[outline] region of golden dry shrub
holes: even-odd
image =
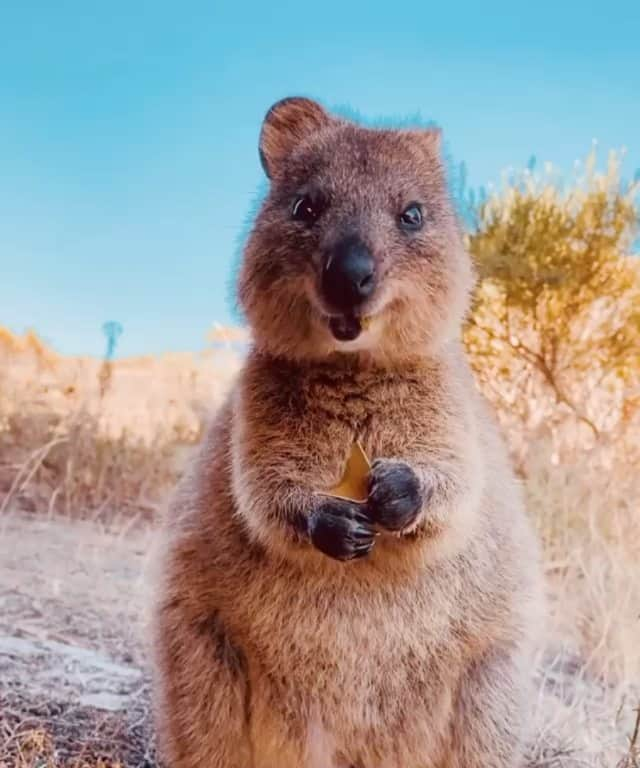
[[[611,701],[638,700],[633,683],[640,673],[640,649],[637,642],[637,608],[640,595],[637,500],[640,496],[640,259],[632,253],[638,228],[638,184],[620,182],[619,157],[612,152],[604,171],[598,172],[593,151],[568,184],[563,184],[550,167],[538,174],[529,170],[511,179],[478,208],[478,228],[467,237],[480,279],[464,337],[479,387],[493,401],[522,475],[527,506],[542,539],[550,594],[550,636],[576,656],[585,675],[605,679],[617,687]]]
[[[541,175],[529,170],[510,180],[479,207],[477,230],[468,236],[468,245],[479,272],[479,285],[464,337],[480,386],[500,410],[517,414],[524,427],[534,428],[541,422],[558,422],[569,416],[587,425],[592,434],[612,428],[624,416],[628,417],[637,396],[640,367],[640,272],[638,259],[630,254],[638,226],[638,183],[621,183],[618,154],[611,152],[605,172],[596,171],[596,154],[593,150],[568,187],[564,188],[549,166]]]

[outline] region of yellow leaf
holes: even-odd
[[[352,446],[351,452],[346,464],[343,475],[340,481],[327,495],[359,502],[366,501],[367,497],[368,480],[368,476],[371,466],[367,456],[358,440]]]

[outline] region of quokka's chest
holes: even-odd
[[[340,465],[355,442],[359,442],[370,460],[410,455],[420,446],[428,445],[432,436],[440,434],[443,429],[442,410],[438,411],[427,397],[415,397],[411,399],[399,400],[392,397],[367,397],[361,393],[350,395],[334,394],[329,397],[308,403],[307,407],[292,416],[290,423],[292,445],[304,453],[309,452],[318,455],[320,467],[324,464],[324,458],[330,466],[332,456],[338,455]]]
[[[439,409],[439,388],[432,386],[427,379],[416,376],[412,378],[403,378],[386,375],[379,378],[371,377],[363,381],[357,378],[337,382],[332,379],[312,378],[300,387],[298,402],[300,406],[299,416],[303,421],[307,418],[333,421],[351,426],[355,430],[372,432],[385,431],[390,426],[400,427],[405,423],[421,424],[426,419],[436,417]]]

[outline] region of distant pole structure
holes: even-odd
[[[105,361],[112,361],[118,341],[123,332],[123,326],[118,321],[108,321],[103,324],[102,329],[107,341],[107,345],[104,357]]]
[[[112,365],[112,360],[114,356],[118,340],[123,332],[123,327],[118,321],[107,321],[102,326],[102,330],[106,338],[107,343],[104,358],[98,374],[100,397],[104,398],[111,385],[113,372]]]

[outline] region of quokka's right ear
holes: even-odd
[[[268,111],[263,122],[259,142],[259,150],[261,162],[267,176],[271,179],[278,175],[278,169],[283,159],[289,155],[297,144],[312,133],[327,125],[332,119],[328,113],[315,101],[301,97],[289,97],[276,102]]]

